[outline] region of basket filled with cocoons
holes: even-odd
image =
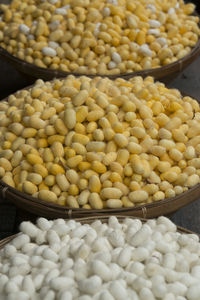
[[[97,75],[113,78],[121,76],[128,78],[138,75],[143,76],[152,76],[157,79],[169,81],[179,73],[188,65],[197,58],[200,52],[199,29],[199,18],[195,12],[195,5],[191,3],[185,4],[183,0],[159,1],[122,0],[112,0],[94,1],[90,0],[48,1],[26,1],[22,3],[18,0],[13,0],[9,5],[1,4],[0,9],[2,13],[0,24],[0,56],[4,59],[13,64],[16,69],[33,77],[48,80],[58,77],[64,77],[71,73],[75,75],[87,75],[93,77]]]
[[[171,213],[198,198],[200,189],[200,106],[196,100],[188,96],[182,96],[177,89],[168,89],[163,83],[155,82],[152,77],[134,77],[128,81],[120,78],[113,81],[107,78],[96,77],[92,79],[86,76],[76,77],[71,75],[63,79],[56,79],[50,82],[39,80],[32,86],[17,93],[0,102],[0,172],[1,196],[11,201],[17,206],[36,215],[52,218],[61,217],[65,218],[118,213],[148,218]]]
[[[167,300],[171,299],[184,300],[200,300],[200,280],[199,275],[200,249],[199,236],[182,228],[178,227],[168,219],[164,217],[148,220],[125,217],[106,217],[71,220],[57,219],[51,222],[44,218],[39,218],[35,224],[28,222],[21,223],[19,234],[6,239],[0,242],[0,295],[2,300],[48,299],[70,300],[74,299],[81,300],[122,300],[126,299],[137,300],[156,300],[160,299]]]

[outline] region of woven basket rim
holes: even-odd
[[[122,213],[136,213],[141,211],[142,217],[146,218],[150,209],[154,209],[164,205],[169,205],[175,203],[175,201],[181,201],[185,196],[188,199],[187,204],[195,200],[190,200],[190,195],[197,191],[200,196],[200,183],[190,188],[186,191],[174,197],[168,198],[150,203],[149,203],[128,208],[125,207],[119,208],[91,209],[77,208],[71,208],[67,206],[64,206],[50,202],[38,199],[30,195],[20,191],[10,186],[4,182],[0,178],[0,194],[4,200],[9,192],[12,196],[12,202],[16,203],[14,199],[15,195],[19,197],[21,201],[27,201],[30,205],[30,203],[34,206],[38,205],[40,210],[41,209],[51,210],[51,212],[55,212],[55,210],[60,213],[64,214],[70,218],[72,217],[74,218],[78,215],[82,216],[89,214],[96,214],[94,215],[117,213],[121,212]],[[22,90],[28,90],[32,88],[34,84],[21,89]],[[1,101],[8,101],[9,96],[1,100],[0,100]],[[183,98],[185,93],[180,92]],[[14,95],[20,91],[20,90],[12,94]],[[61,80],[64,78],[60,78]],[[50,81],[54,81],[54,79]],[[200,102],[200,100],[196,101]]]
[[[98,220],[102,221],[104,223],[108,221],[109,217],[111,217],[111,215],[106,215],[102,216],[92,216],[88,217],[74,218],[75,221],[80,222],[83,224],[91,224],[93,221]],[[16,237],[21,234],[20,232],[13,235],[7,237],[1,240],[0,241],[0,249],[2,249],[5,245],[11,241]],[[149,220],[148,219],[137,217],[132,216],[116,215],[112,215],[115,216],[121,223],[124,219],[129,218],[134,219],[138,219],[142,221],[142,223],[144,223]],[[192,231],[183,227],[179,226],[175,224],[177,227],[177,231],[184,234],[194,234],[198,236],[199,236],[199,234]],[[68,221],[68,219],[64,219],[67,221]]]
[[[200,35],[196,44],[187,55],[180,59],[172,63],[160,67],[131,72],[129,73],[124,73],[109,75],[102,74],[95,73],[97,74],[89,74],[73,72],[66,72],[58,69],[54,70],[52,69],[39,67],[32,63],[29,63],[11,54],[4,48],[0,45],[0,58],[2,57],[15,66],[18,70],[22,72],[30,75],[30,76],[38,78],[39,76],[43,77],[44,76],[48,78],[54,78],[65,77],[69,75],[80,76],[87,76],[91,78],[98,76],[103,77],[107,77],[111,79],[115,79],[121,77],[125,79],[137,76],[143,76],[141,77],[152,76],[156,78],[156,79],[160,79],[169,76],[174,73],[181,72],[184,68],[195,60],[199,56],[200,52]],[[200,17],[196,10],[192,15]],[[199,24],[200,28],[200,21]]]

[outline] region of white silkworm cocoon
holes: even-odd
[[[142,55],[149,57],[153,56],[152,55],[152,52],[148,45],[146,44],[144,44],[140,46],[139,51]]]
[[[44,249],[44,250],[42,254],[43,258],[49,260],[53,262],[57,262],[59,258],[57,254],[52,250],[48,248]]]
[[[35,291],[35,287],[32,279],[30,275],[26,276],[25,276],[23,281],[22,284],[22,289],[30,295],[33,295]]]
[[[198,236],[193,234],[182,234],[178,232],[176,226],[171,221],[164,217],[160,217],[156,220],[149,220],[143,225],[140,220],[127,218],[122,223],[114,216],[109,219],[108,223],[103,223],[99,220],[89,224],[82,225],[74,220],[67,221],[60,219],[49,221],[43,218],[38,218],[36,226],[29,222],[23,222],[20,227],[22,232],[1,250],[0,261],[0,299],[4,299],[13,300],[37,300],[41,299],[48,300],[70,300],[74,299],[81,300],[147,300],[161,299],[166,300],[200,300],[200,245]]]
[[[19,249],[24,245],[30,242],[30,238],[29,236],[25,234],[22,234],[18,236],[12,240],[12,245],[17,249]]]
[[[178,296],[184,296],[187,291],[187,288],[183,283],[177,282],[173,283],[171,283],[167,285],[168,292],[170,292],[175,295]]]
[[[52,31],[57,29],[60,24],[60,21],[58,20],[57,20],[53,21],[53,22],[49,24],[49,26]]]
[[[46,234],[46,238],[48,242],[50,245],[56,243],[60,244],[58,243],[60,243],[60,239],[57,233],[56,232],[56,231],[49,229],[51,230],[48,230]]]
[[[174,8],[170,8],[168,11],[169,16],[171,14],[175,14],[176,12]]]
[[[103,16],[106,17],[110,16],[110,8],[108,7],[104,7],[103,10]]]
[[[57,269],[53,269],[49,271],[45,277],[44,283],[45,282],[47,284],[53,279],[58,277],[60,274],[59,270]]]
[[[146,8],[151,10],[152,12],[156,12],[156,7],[152,4],[148,4],[146,7]]]
[[[118,264],[122,267],[126,267],[130,261],[132,256],[132,251],[135,251],[130,247],[126,247],[126,248],[121,250],[121,252],[120,252],[117,260]]]
[[[149,26],[153,28],[158,28],[162,25],[161,24],[159,21],[155,20],[149,20]]]
[[[166,253],[163,258],[163,262],[162,264],[164,268],[173,269],[175,268],[176,264],[176,259],[173,253]]]
[[[114,281],[109,284],[109,290],[112,295],[116,300],[120,300],[127,299],[127,293],[126,288],[124,288],[118,280]]]
[[[5,257],[10,258],[8,257],[12,257],[17,251],[15,247],[13,245],[7,244],[6,246],[5,244],[4,251],[3,249]]]
[[[71,292],[67,291],[63,291],[65,292],[62,292],[59,298],[59,300],[72,300],[73,299],[72,296]]]
[[[39,230],[38,229],[35,225],[30,222],[22,222],[20,225],[20,229],[23,233],[28,235],[29,236],[31,237],[29,238],[35,238],[37,235]]]
[[[93,295],[99,291],[101,287],[102,283],[102,279],[99,276],[95,275],[89,278],[81,280],[78,283],[79,290],[84,293],[90,294]]]
[[[143,279],[145,278],[137,277],[134,281],[132,285],[134,289],[134,290],[139,291],[144,287],[149,288],[153,287],[152,286],[152,282],[149,280]]]
[[[59,44],[53,41],[50,41],[48,44],[49,47],[53,49],[55,49],[59,47]]]
[[[160,33],[159,29],[150,29],[146,32],[150,35],[160,36],[158,35],[160,35]]]
[[[98,252],[94,254],[92,258],[95,260],[100,260],[106,264],[108,265],[111,261],[111,256],[110,252],[106,251],[100,251],[102,252]]]
[[[71,278],[63,277],[59,276],[61,277],[53,278],[50,282],[50,287],[54,290],[59,291],[65,289],[67,289],[74,285],[74,280]]]
[[[99,260],[94,260],[93,262],[92,260],[91,266],[91,270],[93,274],[99,276],[102,280],[106,282],[111,280],[112,276],[111,272],[108,266],[103,262]]]
[[[20,32],[21,32],[26,35],[28,35],[30,31],[30,28],[25,24],[20,24],[19,27]]]
[[[64,8],[58,8],[53,12],[56,14],[63,15],[67,15],[67,10]]]
[[[111,69],[117,68],[115,67],[117,66],[116,62],[112,61],[111,60],[108,64],[108,68]]]
[[[152,232],[151,228],[147,225],[144,225],[143,227],[134,234],[131,240],[131,245],[135,247],[140,245],[145,241],[146,241],[149,236]]]
[[[56,54],[56,50],[50,47],[43,47],[42,49],[42,53],[47,56],[53,57],[56,56],[57,52]]]
[[[145,287],[141,288],[141,289],[139,293],[140,300],[148,300],[146,299],[151,300],[155,300],[155,298],[152,292],[149,288]]]
[[[187,292],[186,297],[191,300],[195,300],[200,299],[200,286],[199,284],[195,284],[191,286],[190,286]]]
[[[115,299],[108,290],[104,290],[106,291],[101,292],[99,296],[99,300],[115,300]]]
[[[111,58],[112,56],[112,61],[116,63],[117,64],[121,63],[122,60],[121,59],[120,53],[119,55],[117,52],[113,52]]]

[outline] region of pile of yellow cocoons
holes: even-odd
[[[16,57],[39,67],[82,74],[105,75],[115,75],[156,68],[170,64],[186,56],[198,42],[200,31],[198,24],[199,20],[198,16],[193,15],[195,7],[192,3],[185,4],[183,0],[82,0],[50,0],[46,1],[40,0],[12,0],[10,5],[0,4],[2,14],[0,24],[0,46]]]
[[[8,97],[8,101],[0,101],[0,178],[9,185],[21,191],[39,199],[74,208],[96,209],[130,207],[150,203],[181,194],[200,182],[200,107],[197,101],[188,96],[182,97],[178,90],[166,88],[164,84],[159,82],[154,83],[153,77],[135,77],[128,81],[120,78],[113,81],[107,78],[96,77],[92,79],[85,76],[78,78],[71,75],[64,79],[56,79],[52,82],[36,81],[35,85],[28,90],[22,90]]]

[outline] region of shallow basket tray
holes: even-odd
[[[143,78],[147,76],[152,76],[157,80],[161,80],[162,82],[169,83],[178,76],[180,72],[181,72],[189,65],[199,56],[200,52],[200,36],[198,41],[194,48],[192,48],[191,52],[182,58],[172,63],[165,66],[138,71],[129,73],[123,73],[115,75],[103,75],[97,74],[93,75],[87,74],[83,74],[71,72],[66,72],[59,70],[55,70],[46,68],[42,68],[35,65],[27,62],[16,57],[11,54],[6,50],[0,46],[0,57],[4,60],[13,65],[14,68],[20,72],[27,75],[31,78],[39,78],[45,80],[50,80],[55,78],[64,77],[72,74],[75,76],[82,76],[84,75],[92,78],[96,76],[107,77],[113,79],[121,77],[121,78],[128,79],[137,76],[142,76]],[[195,11],[194,16],[200,16]],[[199,25],[200,28],[200,22]]]
[[[74,220],[78,222],[81,222],[81,224],[90,224],[96,220],[100,220],[102,223],[106,223],[108,220],[110,216],[108,215],[104,215],[106,216],[101,216],[95,217],[95,216],[84,218],[75,218]],[[0,249],[1,249],[7,244],[20,234],[21,233],[18,233],[8,237],[1,240],[0,241]],[[194,233],[194,232],[179,226],[177,226],[177,228],[178,232],[188,234],[194,234],[198,235],[199,236],[197,233]],[[122,215],[114,215],[118,218],[119,222],[122,222],[128,216]],[[144,218],[138,218],[136,219],[139,219],[144,223],[148,220]],[[135,219],[137,218],[136,217],[130,217],[128,218]]]
[[[152,218],[157,217],[163,215],[168,215],[173,213],[190,203],[196,200],[200,197],[200,183],[194,186],[187,191],[180,194],[174,197],[166,199],[143,205],[139,205],[134,207],[128,208],[119,208],[113,209],[109,208],[96,210],[96,209],[70,208],[66,206],[63,206],[35,198],[12,187],[8,185],[0,179],[0,195],[3,199],[11,201],[14,205],[22,211],[26,211],[33,215],[38,216],[42,216],[50,219],[53,218],[78,218],[96,216],[102,216],[106,215],[121,214],[127,216],[132,216],[144,218]],[[32,85],[22,89],[25,90],[29,90],[32,86]],[[1,101],[8,101],[8,96],[7,98],[0,100]]]

